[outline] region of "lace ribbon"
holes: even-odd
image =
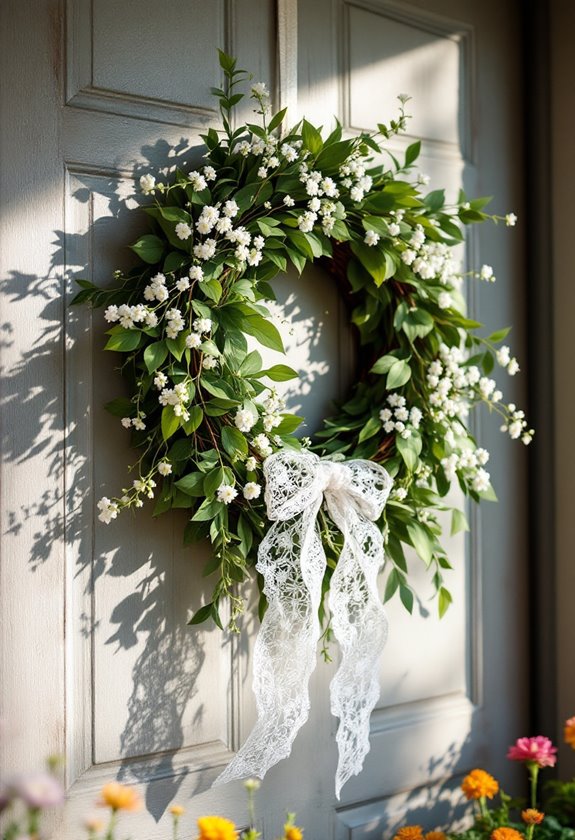
[[[327,462],[308,452],[283,451],[268,457],[264,464],[266,483],[265,497],[268,517],[273,523],[259,547],[257,569],[263,575],[268,608],[254,647],[254,690],[259,719],[240,750],[214,784],[222,784],[235,779],[256,776],[262,779],[269,768],[290,754],[294,738],[307,719],[309,710],[309,679],[316,663],[316,648],[320,633],[318,614],[326,560],[316,519],[324,499],[331,518],[344,535],[344,545],[331,580],[329,603],[334,634],[342,650],[342,662],[330,686],[332,713],[340,718],[337,735],[339,758],[336,779],[336,797],[347,780],[360,772],[369,747],[369,717],[380,693],[376,665],[387,637],[387,620],[377,590],[377,576],[384,559],[382,534],[374,522],[380,517],[393,482],[382,466],[366,460]]]

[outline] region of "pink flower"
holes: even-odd
[[[64,803],[64,791],[61,784],[53,775],[46,773],[36,773],[25,776],[21,776],[14,781],[11,786],[14,793],[23,800],[29,808],[43,808],[56,806]]]
[[[553,767],[556,762],[556,758],[557,748],[553,746],[551,740],[543,736],[537,736],[535,737],[529,737],[519,738],[514,745],[510,747],[507,754],[507,758],[513,760],[536,764],[539,767]]]

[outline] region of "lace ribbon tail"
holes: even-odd
[[[330,607],[333,631],[342,651],[341,664],[330,685],[332,714],[340,718],[336,739],[338,744],[339,756],[335,787],[338,800],[341,789],[351,776],[356,775],[361,771],[364,759],[370,748],[370,715],[379,697],[378,661],[388,633],[388,621],[377,591],[377,575],[384,559],[381,533],[374,524],[348,508],[344,513],[345,522],[337,523],[345,535],[345,543],[331,582]]]
[[[316,519],[322,496],[294,519],[273,524],[259,547],[257,568],[264,577],[264,591],[268,600],[268,607],[255,644],[253,669],[254,675],[253,689],[256,699],[258,719],[250,735],[227,767],[214,782],[214,787],[236,779],[256,776],[263,779],[268,769],[290,754],[294,738],[307,719],[310,706],[308,684],[316,663],[316,648],[320,633],[318,617],[322,581],[326,563],[325,555],[317,529]]]

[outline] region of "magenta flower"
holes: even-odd
[[[542,736],[526,737],[517,739],[516,744],[510,747],[507,754],[507,758],[518,761],[535,764],[540,768],[547,767],[553,767],[556,762],[556,758],[557,748],[554,746],[549,738]]]

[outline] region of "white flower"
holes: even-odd
[[[199,347],[202,341],[201,335],[196,332],[192,332],[187,335],[185,340],[185,344],[188,349],[195,349]]]
[[[156,181],[155,177],[149,174],[141,176],[139,181],[142,192],[146,195],[152,194],[154,192]]]
[[[391,236],[398,236],[400,233],[400,225],[394,222],[392,223],[388,223],[389,232]]]
[[[238,409],[235,416],[234,421],[237,428],[242,432],[249,432],[257,421],[257,419],[250,410],[244,409]]]
[[[159,472],[162,476],[166,476],[172,473],[172,464],[168,461],[160,461],[157,466]]]
[[[404,487],[400,487],[396,489],[395,489],[393,493],[393,497],[399,501],[403,501],[406,497],[407,495],[407,491]]]
[[[218,364],[218,360],[213,356],[205,355],[203,361],[203,366],[206,370],[210,370],[215,368]]]
[[[517,217],[515,213],[508,213],[505,217],[505,222],[507,226],[515,226],[517,221]]]
[[[507,369],[508,375],[513,376],[519,372],[520,368],[516,358],[513,357],[509,362]]]
[[[195,245],[193,251],[194,255],[200,259],[205,260],[209,260],[215,254],[216,248],[216,241],[213,239],[206,239],[203,243],[199,243]]]
[[[255,236],[253,240],[253,244],[257,250],[262,250],[265,244],[265,239],[263,236],[259,235]]]
[[[203,175],[198,172],[191,172],[189,176],[189,180],[195,192],[200,192],[206,189],[207,183]]]
[[[130,428],[132,424],[132,422],[131,418],[127,417],[123,417],[121,420],[121,425],[126,429]]]
[[[298,224],[299,229],[304,232],[311,232],[315,223],[317,219],[317,214],[311,211],[306,211],[299,217]]]
[[[490,265],[485,264],[481,266],[480,275],[480,279],[487,281],[494,282],[495,280],[493,269]]]
[[[264,166],[259,167],[259,168],[257,172],[258,178],[263,179],[267,178],[267,168]]]
[[[452,306],[453,300],[450,294],[446,291],[442,291],[438,297],[438,306],[443,309],[446,309]]]
[[[219,218],[216,224],[216,231],[221,234],[228,233],[232,228],[233,224],[231,218],[224,216]]]
[[[217,175],[216,170],[211,166],[205,166],[203,169],[204,176],[207,181],[212,181],[216,179]]]
[[[261,492],[261,486],[254,482],[249,482],[244,485],[243,491],[243,495],[246,500],[251,500],[256,499],[260,496]]]
[[[401,257],[402,261],[408,266],[412,264],[416,258],[416,252],[411,249],[407,249],[401,253]]]
[[[483,467],[489,460],[490,455],[488,451],[483,448],[478,448],[475,453],[478,463]]]
[[[212,323],[211,319],[207,318],[199,318],[193,321],[193,329],[200,334],[205,333],[211,332],[212,327]]]
[[[365,234],[364,238],[364,242],[369,246],[374,246],[378,243],[380,239],[380,235],[376,232],[372,230],[368,230]]]
[[[119,320],[119,313],[118,306],[114,305],[109,305],[106,309],[104,313],[105,320],[109,322],[114,322]]]
[[[132,424],[135,429],[140,431],[145,430],[146,426],[144,422],[143,421],[143,415],[138,415],[138,417],[134,418],[132,422]]]
[[[237,203],[232,198],[224,204],[224,216],[228,216],[231,219],[238,215],[239,208]]]
[[[269,98],[269,93],[266,86],[265,82],[256,82],[251,87],[251,92],[255,97],[260,98]]]
[[[231,503],[235,499],[237,495],[237,491],[234,487],[230,485],[224,484],[219,487],[217,491],[217,500],[227,505]]]
[[[430,180],[430,176],[426,174],[420,173],[418,176],[417,180],[419,184],[424,185],[425,185],[429,184]]]
[[[264,434],[258,434],[253,440],[253,445],[259,452],[263,457],[269,456],[272,452],[272,448],[270,444],[269,438]]]
[[[178,291],[183,292],[187,290],[189,288],[190,284],[189,279],[185,277],[179,279],[176,283],[176,287]]]
[[[164,388],[168,381],[167,376],[162,372],[158,372],[154,379],[154,385],[160,390]]]
[[[503,367],[505,367],[509,364],[510,360],[510,348],[504,344],[496,353],[497,362]]]
[[[415,406],[410,409],[410,421],[414,428],[418,429],[420,425],[422,417],[423,416],[421,410]]]
[[[289,195],[285,195],[283,201],[284,204],[288,207],[292,207],[296,204],[295,203],[294,199]]]
[[[251,456],[249,457],[248,457],[245,463],[246,469],[249,471],[255,471],[257,467],[257,461],[255,457]]]
[[[197,265],[193,265],[189,270],[189,275],[190,279],[194,280],[203,281],[203,271],[201,267]]]
[[[181,222],[176,225],[175,230],[176,236],[181,240],[187,240],[191,236],[192,232],[190,225],[184,222]]]
[[[106,524],[109,524],[111,520],[115,519],[119,512],[119,508],[117,502],[112,501],[107,497],[103,497],[97,502],[97,507],[100,512],[97,519]]]
[[[472,488],[477,492],[486,492],[489,488],[490,474],[486,471],[480,467],[477,472],[472,481]]]
[[[265,201],[264,204],[264,208],[268,210],[269,210],[273,207],[272,206],[270,201]]]
[[[380,419],[382,422],[386,422],[390,420],[392,416],[392,413],[390,409],[386,408],[382,410],[381,410],[379,414]]]

